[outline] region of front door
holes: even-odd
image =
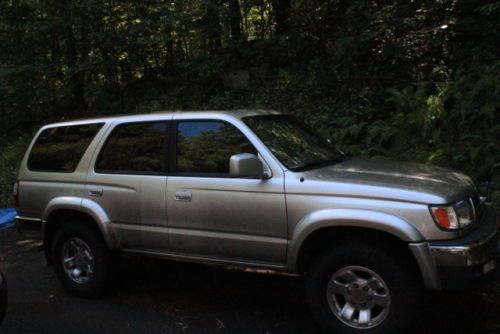
[[[202,119],[194,120],[183,120],[181,115],[173,124],[175,135],[175,149],[171,161],[175,161],[167,185],[167,211],[170,239],[170,246],[173,251],[192,257],[211,258],[225,261],[254,264],[282,265],[285,261],[287,241],[287,230],[283,175],[276,175],[266,180],[229,177],[229,162],[231,155],[241,153],[258,153],[255,147],[237,127],[227,121]]]

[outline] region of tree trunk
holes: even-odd
[[[276,23],[276,32],[277,36],[286,34],[290,32],[291,24],[291,17],[290,19],[291,11],[291,0],[273,0],[272,4],[273,6],[275,25]]]
[[[85,94],[85,79],[83,71],[75,71],[71,76],[70,80],[72,88],[73,97],[74,111],[75,115],[79,116],[86,108]],[[75,70],[75,68],[78,64],[78,52],[75,38],[72,26],[68,30],[68,51],[68,65],[70,69]]]
[[[171,32],[170,30],[168,40],[166,41],[167,61],[167,66],[168,70],[173,70],[175,63],[174,43],[173,37]]]
[[[212,53],[213,52],[220,49],[222,47],[221,36],[219,5],[218,0],[206,0],[205,5],[206,3],[205,13],[203,18],[204,24],[206,28],[205,32],[206,36],[208,51]]]
[[[230,22],[231,40],[234,42],[238,42],[242,41],[242,18],[239,0],[229,0],[229,5],[230,19],[229,17]]]

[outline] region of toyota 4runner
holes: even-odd
[[[67,290],[76,296],[91,297],[102,294],[110,282],[115,254],[132,254],[184,261],[267,269],[306,276],[308,303],[318,321],[333,332],[384,332],[401,330],[411,325],[421,302],[424,288],[432,290],[466,286],[470,280],[488,275],[494,271],[498,226],[493,209],[484,203],[470,178],[460,173],[437,167],[347,157],[313,130],[291,116],[273,111],[243,110],[227,112],[177,112],[71,121],[44,126],[36,134],[22,162],[13,193],[20,220],[41,221],[46,258]]]

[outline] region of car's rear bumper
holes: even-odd
[[[410,246],[415,254],[420,256],[417,260],[423,272],[424,280],[427,287],[431,289],[438,289],[461,288],[465,287],[472,281],[494,277],[495,271],[500,264],[499,225],[496,216],[495,210],[485,205],[483,217],[479,227],[472,231],[462,238],[451,240],[426,242]],[[418,248],[419,253],[414,251]],[[425,264],[424,268],[421,263]]]

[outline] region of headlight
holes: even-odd
[[[461,200],[454,205],[455,211],[461,228],[468,226],[472,223],[474,218],[473,215],[473,208],[470,200]]]
[[[467,227],[469,225],[473,222],[473,209],[470,200],[466,199],[457,202],[452,205],[446,206],[430,206],[430,210],[435,221],[440,228],[447,230],[456,230]]]

